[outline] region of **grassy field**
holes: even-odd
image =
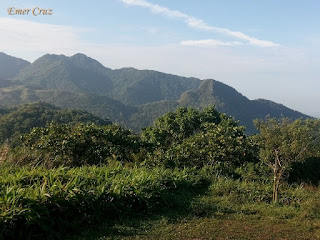
[[[86,239],[91,240],[131,239],[191,239],[195,240],[214,239],[283,239],[320,239],[320,220],[317,212],[319,208],[317,206],[319,193],[316,188],[303,188],[299,186],[288,186],[282,193],[282,202],[276,205],[266,202],[262,202],[252,201],[249,195],[240,197],[246,187],[248,191],[252,186],[244,184],[239,181],[226,180],[228,179],[221,179],[216,179],[217,183],[212,185],[206,194],[200,195],[191,201],[188,208],[177,208],[173,210],[164,211],[157,215],[143,216],[127,219],[122,219],[116,222],[108,222],[82,232],[82,234],[73,236],[70,240],[82,240]],[[263,184],[253,183],[258,188],[263,188]],[[292,196],[289,202],[289,196]]]
[[[320,239],[320,192],[318,187],[303,185],[294,185],[282,184],[280,194],[280,198],[277,204],[272,204],[272,183],[268,180],[248,180],[216,175],[206,169],[168,169],[156,167],[151,169],[144,167],[123,167],[120,163],[113,166],[47,169],[40,167],[32,168],[4,167],[0,168],[0,207],[0,239],[67,239],[71,240],[144,239]]]
[[[320,239],[319,222],[304,221],[300,222],[289,220],[262,219],[259,217],[232,215],[227,216],[204,217],[200,218],[185,218],[171,222],[166,219],[155,220],[151,221],[143,220],[132,223],[127,222],[122,225],[116,225],[111,228],[101,228],[96,232],[86,233],[83,237],[75,238],[74,239],[156,239],[234,239],[294,239],[298,240],[303,239]]]

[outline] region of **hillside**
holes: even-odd
[[[14,86],[16,87],[4,88],[0,88],[0,106],[12,106],[20,104],[36,102],[41,101],[49,103],[61,108],[81,109],[89,112],[102,118],[109,118],[113,121],[120,121],[124,119],[128,118],[128,116],[134,109],[133,107],[127,106],[116,100],[114,100],[108,97],[99,95],[82,93],[74,93],[66,91],[50,90],[35,89],[22,86]]]
[[[276,118],[285,117],[294,119],[301,118],[306,118],[310,117],[306,115],[288,108],[280,104],[275,103],[271,101],[262,99],[254,100],[250,100],[238,92],[233,88],[220,82],[213,80],[204,80],[197,90],[186,91],[181,97],[179,101],[181,105],[185,106],[198,107],[204,108],[210,105],[216,105],[217,110],[235,118],[235,119],[240,120],[240,124],[245,125],[249,133],[255,132],[255,129],[252,123],[252,120],[258,118],[264,118],[268,116]]]
[[[139,70],[132,68],[124,68],[115,70],[105,67],[97,61],[80,53],[70,57],[62,55],[52,55],[46,54],[20,71],[13,81],[0,80],[0,106],[5,106],[42,101],[64,108],[82,109],[103,118],[107,117],[111,120],[138,132],[141,128],[152,124],[155,119],[166,112],[175,110],[178,106],[190,106],[196,108],[202,108],[213,104],[220,111],[234,117],[247,127],[249,133],[255,132],[251,121],[256,118],[263,118],[267,116],[275,117],[304,118],[308,116],[271,101],[259,99],[255,100],[250,100],[231,87],[216,80],[204,80],[182,77],[150,70]]]
[[[26,67],[30,64],[29,62],[22,59],[10,56],[4,53],[0,52],[0,79],[5,79],[10,79],[16,76],[19,72],[21,70]],[[0,84],[1,84],[1,80],[0,80]]]
[[[38,102],[38,103],[22,105],[20,106],[8,108],[0,108],[0,145],[7,139],[11,139],[11,143],[17,141],[22,133],[26,133],[30,131],[33,127],[44,127],[48,123],[53,121],[59,123],[65,123],[71,124],[81,122],[85,123],[90,122],[94,123],[98,125],[106,125],[110,124],[110,121],[104,120],[89,113],[81,110],[61,109],[52,105],[42,102]]]
[[[109,96],[130,105],[138,105],[165,100],[175,100],[179,99],[182,93],[188,90],[197,88],[201,84],[201,80],[194,78],[189,78],[148,70],[139,70],[132,68],[123,68],[109,72],[109,75],[113,82],[114,87],[113,91],[109,93]]]
[[[131,68],[125,68],[116,70],[112,70],[105,67],[95,60],[82,54],[77,54],[71,57],[67,57],[63,55],[50,55],[48,54],[43,56],[22,71],[17,75],[15,79],[20,81],[27,86],[34,86],[46,89],[69,91],[75,93],[92,93],[105,95],[130,105],[137,105],[164,100],[175,100],[179,98],[182,93],[188,90],[197,88],[201,82],[198,78],[186,78],[154,71],[146,70],[138,70]]]
[[[16,76],[15,80],[19,80],[24,84],[28,86],[34,86],[46,89],[59,90],[80,93],[105,93],[112,89],[112,83],[106,74],[107,69],[96,61],[81,54],[77,54],[69,58],[63,55],[51,55],[47,54],[38,59],[33,63],[22,71]]]

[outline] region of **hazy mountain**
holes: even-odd
[[[19,72],[21,70],[31,64],[29,62],[22,59],[10,56],[4,53],[0,52],[0,79],[4,79],[7,80],[12,78],[16,76]]]
[[[125,68],[116,70],[112,70],[105,67],[95,60],[82,54],[77,54],[71,57],[67,57],[63,55],[51,55],[47,54],[37,60],[22,71],[15,79],[29,86],[36,86],[41,88],[74,92],[75,93],[94,93],[108,96],[130,105],[137,105],[164,100],[174,100],[178,99],[182,93],[190,89],[195,89],[200,85],[201,81],[195,78],[186,78],[154,71],[146,70],[138,70],[131,68]]]
[[[111,120],[129,128],[136,130],[152,124],[156,118],[169,111],[173,111],[180,106],[190,106],[196,108],[202,108],[213,104],[220,111],[234,117],[248,127],[249,132],[255,131],[251,121],[256,118],[263,118],[268,115],[272,117],[289,117],[294,119],[308,116],[268,100],[250,100],[231,87],[215,80],[202,80],[195,78],[189,78],[148,70],[139,70],[132,68],[125,68],[114,70],[105,67],[97,61],[82,54],[77,54],[71,57],[67,57],[63,55],[51,55],[47,54],[25,68],[15,77],[15,82],[0,80],[0,105],[8,106],[16,104],[44,101],[63,108],[82,109],[103,118],[107,117]]]
[[[128,118],[131,113],[136,109],[125,105],[118,101],[105,96],[95,95],[96,94],[77,93],[73,93],[65,91],[51,90],[32,89],[27,87],[21,86],[15,86],[17,87],[4,88],[0,88],[0,106],[12,106],[25,103],[29,103],[41,101],[49,103],[62,108],[80,109],[85,110],[89,112],[102,118],[110,118],[110,120],[120,122]]]
[[[14,81],[0,79],[0,88],[3,88],[11,86],[17,85],[17,82],[12,82]]]
[[[71,57],[67,57],[63,55],[50,55],[48,54],[41,57],[22,71],[16,76],[15,80],[19,80],[24,84],[30,86],[34,86],[47,89],[67,91],[77,93],[106,93],[112,89],[112,83],[107,75],[108,69],[95,60],[88,57],[82,54],[77,54]]]
[[[308,116],[271,101],[262,99],[254,100],[250,100],[238,92],[233,88],[220,82],[213,80],[204,80],[197,90],[188,91],[183,94],[180,99],[180,104],[185,106],[200,107],[202,108],[211,105],[215,105],[218,110],[241,121],[239,122],[246,126],[249,132],[254,132],[255,128],[252,124],[252,120],[258,118],[264,118],[267,116],[278,118],[282,117],[286,117],[294,119],[301,118],[307,118]]]
[[[169,100],[163,100],[165,101],[154,102],[138,106],[135,110],[130,116],[123,124],[128,128],[137,131],[144,127],[150,126],[155,122],[153,121],[168,112],[172,111],[172,112],[176,110],[180,106],[178,102],[179,101]]]
[[[197,88],[201,84],[201,80],[194,78],[189,78],[148,70],[137,70],[133,68],[122,68],[124,69],[114,70],[109,72],[109,75],[113,82],[114,90],[108,94],[109,96],[130,105],[138,105],[165,100],[175,100],[179,99],[182,93],[188,90]]]

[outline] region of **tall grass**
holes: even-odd
[[[30,168],[0,167],[0,238],[11,239],[20,239],[59,238],[66,232],[71,232],[87,224],[114,219],[121,216],[143,213],[153,212],[162,207],[174,207],[179,206],[181,198],[177,198],[177,195],[187,195],[207,185],[207,179],[191,169],[179,170],[172,170],[161,168],[148,169],[143,167],[123,168],[120,164],[112,167],[98,167],[60,168],[48,170],[42,167]]]

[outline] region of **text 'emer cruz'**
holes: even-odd
[[[17,9],[13,7],[11,7],[7,9],[8,15],[29,15],[29,13],[30,13],[35,16],[42,15],[53,15],[53,10],[51,9],[42,9],[38,7],[36,7],[32,9]]]

